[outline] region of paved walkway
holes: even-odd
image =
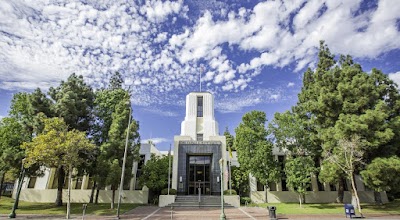
[[[141,206],[121,215],[121,219],[144,220],[164,220],[168,219],[183,220],[206,220],[219,219],[220,213],[221,213],[219,208],[195,208],[191,207],[186,208],[182,207],[172,209],[170,208],[161,208],[154,206]],[[226,219],[231,220],[239,220],[269,219],[267,210],[262,208],[254,207],[243,207],[239,208],[226,208],[225,211]],[[278,214],[278,219],[313,219],[336,220],[347,219],[342,215],[282,215]],[[61,219],[65,219],[65,216],[54,216],[32,215],[18,215],[16,219],[52,219],[56,220]],[[380,214],[373,215],[367,215],[366,219],[400,219],[400,215]],[[116,219],[116,216],[86,216],[85,219],[92,220],[101,220]],[[73,215],[71,219],[82,219],[82,216]],[[7,215],[0,215],[0,219],[7,219]]]

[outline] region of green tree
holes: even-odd
[[[70,196],[72,181],[72,175],[73,169],[79,164],[83,163],[84,159],[80,156],[80,152],[85,151],[89,152],[96,148],[86,137],[85,133],[74,129],[68,132],[68,127],[62,118],[51,118],[44,120],[44,129],[43,133],[33,138],[32,142],[26,142],[21,146],[26,150],[25,166],[28,167],[39,162],[40,163],[47,167],[64,167],[66,172],[69,174],[68,195],[67,212],[67,220],[70,216]]]
[[[11,103],[10,113],[10,117],[15,118],[18,122],[22,124],[25,132],[29,134],[31,139],[34,136],[39,134],[43,129],[42,119],[48,117],[52,117],[53,113],[51,109],[52,107],[52,103],[50,99],[39,89],[34,90],[31,94],[24,92],[14,94]]]
[[[236,135],[235,144],[238,157],[238,161],[243,169],[247,170],[263,184],[267,186],[269,182],[276,182],[278,179],[280,174],[277,162],[274,160],[272,152],[273,146],[272,142],[266,137],[269,135],[265,127],[265,124],[267,120],[264,112],[258,111],[254,111],[247,113],[243,116],[242,121],[235,130]]]
[[[243,169],[243,167],[239,167],[233,166],[232,169],[232,187],[241,197],[246,196],[248,196],[249,190],[250,192],[249,177],[249,173],[248,171]]]
[[[111,209],[114,209],[115,197],[115,192],[118,188],[120,181],[122,171],[118,159],[115,159],[111,161],[106,161],[106,167],[108,167],[107,171],[108,170],[109,171],[106,176],[105,174],[106,180],[107,181],[105,181],[107,185],[111,185],[112,194]],[[125,173],[128,174],[128,173],[129,172]],[[130,178],[125,178],[128,179]]]
[[[293,189],[298,193],[300,207],[302,207],[302,203],[305,203],[305,196],[307,188],[311,186],[311,178],[312,174],[316,171],[315,165],[313,159],[309,156],[299,156],[293,157],[288,155],[285,161],[285,166],[284,171],[287,177],[286,182],[287,180],[287,185]]]
[[[156,194],[154,195],[160,195],[162,189],[167,188],[168,186],[168,169],[166,169],[168,166],[169,161],[168,157],[164,156],[157,156],[153,154],[152,153],[150,160],[147,161],[143,167],[141,176],[139,178],[139,183],[140,185],[144,185],[146,186]]]
[[[338,146],[329,152],[325,152],[325,160],[333,164],[341,170],[346,176],[350,180],[352,189],[352,203],[358,210],[362,216],[362,212],[360,202],[358,194],[356,187],[354,175],[357,170],[357,166],[361,165],[363,160],[364,152],[362,149],[362,145],[363,143],[358,136],[354,136],[350,139],[342,139],[338,141]]]
[[[111,77],[110,79],[109,88],[111,90],[120,89],[122,88],[123,80],[122,76],[119,72],[115,72]]]
[[[22,143],[29,140],[30,136],[24,131],[24,127],[14,118],[2,118],[0,121],[0,183],[0,190],[3,184],[4,178],[6,173],[12,174],[14,177],[20,172],[22,159],[25,157],[25,151],[20,147]],[[20,175],[18,182],[20,182],[22,177]],[[1,196],[1,190],[0,191],[0,198]]]
[[[51,87],[49,90],[49,94],[54,102],[52,109],[55,116],[62,117],[67,125],[69,130],[75,129],[89,134],[91,129],[91,124],[93,121],[93,116],[92,112],[94,100],[94,94],[91,87],[85,83],[82,76],[78,76],[73,74],[68,77],[67,81],[61,81],[60,85],[55,88]],[[64,168],[61,166],[57,168],[58,182],[58,191],[56,201],[56,205],[61,206],[62,204],[62,192],[65,177]],[[80,155],[82,158],[86,157],[88,162],[91,155]]]
[[[67,81],[61,81],[60,85],[55,88],[51,87],[49,90],[49,94],[54,101],[53,109],[56,116],[62,117],[67,125],[69,130],[75,129],[89,134],[90,128],[90,124],[92,123],[93,117],[92,111],[93,107],[94,99],[94,94],[91,87],[85,83],[81,75],[72,74],[68,77]]]
[[[389,158],[376,158],[368,165],[367,165],[365,170],[361,171],[361,175],[365,184],[370,188],[376,191],[376,200],[380,205],[382,202],[379,192],[386,191],[390,191],[394,193],[400,192],[398,187],[400,184],[400,158],[396,156],[393,156]]]
[[[227,149],[230,151],[235,151],[235,145],[234,147],[235,140],[234,136],[230,134],[228,127],[227,126],[224,132],[224,136],[226,137],[226,141]]]
[[[349,55],[340,57],[339,62],[335,61],[327,46],[321,40],[318,66],[315,72],[309,69],[304,73],[302,90],[299,95],[299,101],[294,108],[294,112],[307,121],[307,130],[310,135],[310,143],[317,152],[332,152],[338,145],[338,141],[342,139],[349,139],[355,135],[359,136],[363,141],[364,158],[367,163],[371,162],[375,157],[392,155],[398,153],[400,148],[399,135],[400,96],[396,85],[383,73],[375,69],[369,74],[363,71],[360,65],[355,63]],[[343,198],[343,181],[341,179],[338,194],[339,198]]]
[[[269,125],[269,130],[273,136],[275,145],[284,151],[289,151],[289,154],[298,155],[304,155],[305,153],[309,155],[319,155],[318,149],[313,148],[314,146],[311,142],[309,132],[306,121],[297,114],[290,111],[287,111],[283,113],[275,113],[274,118]]]
[[[134,120],[130,120],[132,121],[129,127],[129,132],[128,130],[128,126],[131,115],[130,104],[130,99],[128,94],[116,104],[114,111],[111,115],[112,115],[112,120],[108,134],[108,140],[101,145],[101,158],[106,158],[111,161],[118,160],[119,164],[119,169],[122,169],[123,160],[127,131],[129,136],[128,143],[128,149],[127,160],[126,164],[133,164],[133,161],[138,158],[138,153],[140,146],[140,137],[138,132],[139,128],[139,124]],[[125,183],[129,182],[129,179],[132,172],[132,166],[127,166],[125,170]],[[116,180],[111,183],[111,189],[113,190],[113,194],[115,194],[115,191],[118,187],[119,181],[117,182]],[[109,176],[114,174],[108,173]],[[114,197],[112,200],[114,201]]]

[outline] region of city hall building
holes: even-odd
[[[226,140],[225,136],[219,136],[218,124],[214,115],[214,102],[213,95],[208,92],[192,92],[186,96],[186,115],[181,124],[181,134],[174,137],[174,149],[172,184],[172,188],[177,189],[178,195],[195,195],[199,193],[199,188],[202,195],[217,195],[221,193],[221,181],[224,181],[224,188],[227,189],[227,179],[221,180],[221,165],[223,165],[223,173],[226,173],[227,166]]]
[[[224,189],[228,189],[228,172],[227,161],[231,160],[232,166],[240,166],[237,160],[237,154],[233,151],[233,158],[229,158],[226,146],[226,137],[219,135],[219,127],[214,114],[214,96],[208,92],[191,92],[186,97],[186,113],[181,125],[181,134],[174,137],[172,173],[172,183],[171,188],[176,189],[179,196],[202,194],[201,196],[221,195],[221,181]],[[148,203],[149,188],[139,186],[138,181],[143,167],[153,154],[161,156],[167,155],[167,152],[160,152],[153,143],[140,144],[140,160],[132,163],[132,178],[129,185],[124,186],[122,203]],[[55,168],[46,168],[44,175],[40,177],[24,178],[20,200],[35,202],[54,202],[57,194],[57,181]],[[255,178],[250,175],[249,180],[250,191],[249,195],[254,203],[270,202],[274,203],[281,202],[298,202],[298,194],[291,189],[287,187],[285,175],[277,183],[271,183],[266,187],[259,183]],[[311,187],[307,188],[306,203],[330,203],[336,201],[338,185],[319,182],[317,176],[311,176]],[[72,183],[71,202],[88,203],[93,186],[93,179],[89,176],[75,176]],[[355,174],[357,188],[361,202],[374,203],[374,192],[365,187],[360,176]],[[112,192],[108,186],[100,190],[99,203],[110,203]],[[273,153],[276,160],[284,164],[285,153],[275,146]],[[345,184],[344,202],[348,203],[351,201],[350,184],[348,180]],[[388,202],[386,192],[381,192],[383,202]],[[174,202],[174,200],[167,200],[164,205]],[[63,194],[63,200],[66,200],[66,190]],[[14,187],[14,197],[16,192],[16,187]]]

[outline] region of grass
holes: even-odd
[[[298,203],[264,203],[262,204],[252,204],[249,206],[256,206],[265,208],[268,206],[275,206],[277,214],[344,214],[344,204],[329,203],[331,204],[303,204],[301,209]],[[395,214],[400,215],[400,200],[396,200],[384,205],[365,204],[361,204],[362,210],[364,215],[371,214]]]
[[[37,203],[21,201],[19,203],[19,209],[15,212],[18,214],[33,214],[66,215],[66,204],[60,207],[55,206],[53,203]],[[86,211],[86,214],[91,215],[116,215],[117,205],[115,203],[115,209],[110,209],[110,203],[103,203],[101,204],[88,204]],[[14,201],[14,200],[8,197],[3,197],[3,195],[0,199],[0,214],[9,214],[11,211]],[[76,214],[81,215],[83,210],[82,211],[83,203],[71,203],[71,214]],[[139,204],[121,204],[120,208],[121,214],[128,211],[141,205]]]

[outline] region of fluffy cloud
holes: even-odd
[[[63,0],[55,2],[44,0],[31,1],[15,0],[0,1],[0,77],[0,87],[7,90],[32,89],[36,87],[47,88],[55,85],[73,72],[84,75],[88,83],[96,87],[105,86],[112,71],[119,71],[125,76],[127,86],[133,85],[133,103],[142,106],[176,103],[178,93],[186,93],[197,89],[199,84],[199,71],[203,72],[202,80],[204,88],[216,94],[237,93],[249,94],[249,88],[258,88],[254,78],[261,74],[268,74],[264,67],[279,68],[294,65],[294,71],[299,71],[308,66],[314,66],[319,40],[324,39],[334,53],[348,53],[359,58],[374,58],[386,52],[400,47],[400,35],[398,25],[400,4],[395,4],[390,0],[380,0],[375,8],[362,6],[366,2],[359,0],[354,1],[338,0],[311,0],[265,1],[240,8],[215,1],[201,3],[197,1],[164,1],[160,0],[138,1],[106,0],[93,1]],[[238,107],[228,107],[238,109],[260,103],[281,100],[280,94],[269,94],[263,98],[241,101]],[[229,104],[221,104],[219,109],[226,112]],[[207,9],[209,4],[213,10]]]
[[[290,87],[292,87],[296,84],[293,82],[289,82],[287,85],[288,89]]]
[[[395,73],[390,73],[389,76],[389,78],[393,80],[399,87],[400,90],[400,71],[399,71]]]
[[[155,144],[163,143],[166,142],[170,142],[170,140],[165,138],[149,138],[151,139],[146,139],[141,141],[141,143],[149,143],[147,142],[151,141]]]
[[[285,98],[280,89],[259,89],[242,94],[239,96],[224,96],[216,98],[216,110],[222,113],[226,113],[237,112],[243,110],[244,108],[254,106],[261,103],[273,103],[279,101],[283,98]]]

